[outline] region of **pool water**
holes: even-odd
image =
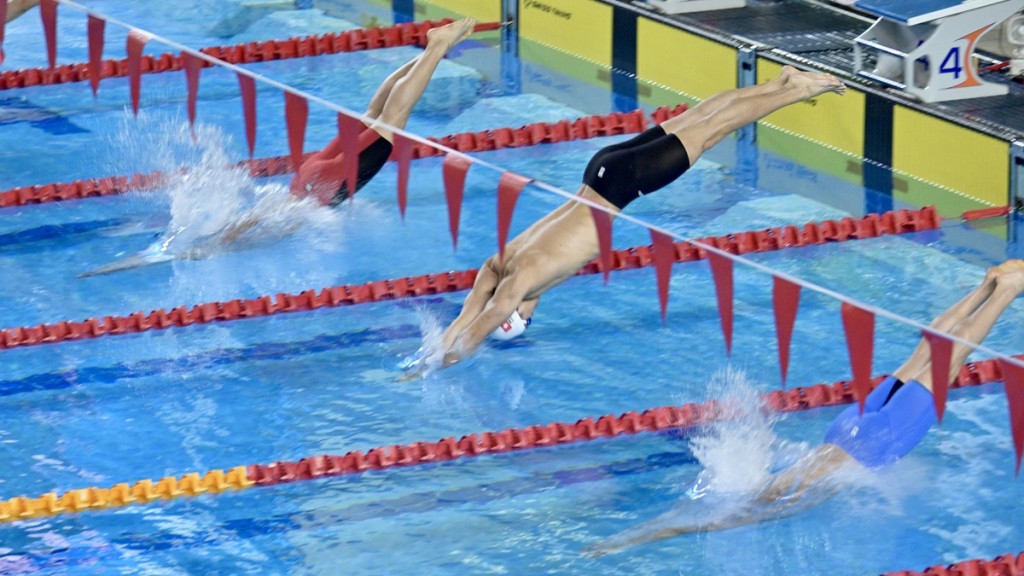
[[[575,445],[17,522],[0,527],[0,572],[109,573],[623,573],[878,573],[1019,551],[1024,528],[1013,514],[1024,493],[1013,473],[1013,451],[1001,383],[952,392],[945,419],[906,460],[890,469],[849,479],[837,496],[797,514],[734,530],[671,538],[594,559],[587,548],[676,507],[679,519],[708,512],[686,494],[705,467],[691,448],[694,437],[710,438],[720,480],[741,483],[763,451],[784,460],[818,442],[839,408],[828,408],[700,430],[630,436]],[[399,362],[418,348],[423,331],[455,317],[464,294],[448,294],[4,351],[0,389],[0,492],[5,498],[283,460],[629,411],[779,388],[769,277],[742,265],[736,269],[736,323],[731,360],[726,357],[708,264],[696,261],[674,266],[667,319],[659,317],[653,268],[613,273],[606,287],[599,276],[576,277],[544,296],[534,324],[521,340],[489,344],[470,361],[415,382],[398,383]],[[391,164],[351,202],[334,211],[310,209],[281,217],[301,224],[299,231],[203,259],[175,261],[104,276],[77,278],[79,274],[146,248],[183,224],[199,229],[286,193],[287,176],[256,180],[222,166],[246,157],[236,79],[231,72],[203,70],[195,140],[185,124],[184,78],[177,74],[143,76],[142,118],[126,112],[127,80],[105,80],[95,101],[84,83],[7,91],[0,178],[5,187],[190,166],[189,175],[164,190],[0,210],[0,325],[12,327],[477,267],[495,248],[495,192],[499,175],[479,164],[470,169],[457,251],[451,248],[439,158],[414,161],[408,212],[403,222],[395,205],[396,169]],[[941,230],[751,255],[749,259],[925,323],[976,285],[988,266],[1016,248],[982,231],[949,225]],[[692,238],[861,214],[849,206],[866,192],[730,138],[669,188],[631,204],[628,214]],[[575,108],[573,99],[516,91],[464,62],[501,59],[494,46],[474,41],[442,65],[408,128],[419,135],[440,135],[613,111]],[[201,46],[354,27],[365,19],[357,1],[349,14],[283,10],[254,15],[199,2],[171,10],[107,0],[89,6],[186,44]],[[360,110],[386,75],[418,52],[412,47],[252,65],[253,70],[352,109]],[[850,377],[837,302],[805,290],[794,334],[789,385],[829,383]],[[573,191],[589,156],[622,136],[476,154],[480,160]],[[281,94],[260,88],[257,157],[287,154]],[[916,345],[915,330],[880,318],[876,330],[875,373],[894,369]],[[7,67],[43,65],[34,12],[7,27]],[[1024,307],[1015,303],[985,343],[1008,354],[1024,350]],[[515,208],[513,233],[560,204],[554,195],[529,186]],[[61,61],[85,60],[84,19],[61,9]],[[318,149],[335,134],[334,112],[312,105],[305,149]],[[650,243],[647,230],[620,220],[614,229],[616,248]],[[108,25],[108,55],[119,58],[124,34]],[[749,161],[773,177],[751,177]],[[557,74],[523,62],[533,74]]]

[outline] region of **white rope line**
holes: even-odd
[[[688,242],[708,252],[718,255],[839,301],[843,302],[885,318],[981,351],[1004,360],[1024,369],[1024,362],[1010,355],[933,328],[927,325],[894,312],[865,303],[809,281],[804,280],[696,240],[690,239],[629,215],[611,209],[546,183],[531,178],[529,183],[543,190],[602,211],[611,216],[668,236],[679,241]],[[343,114],[360,119],[365,123],[387,126],[388,130],[402,135],[408,139],[466,159],[471,163],[501,174],[509,171],[499,166],[447,147],[405,130],[393,127],[342,106],[236,65],[219,59],[164,37],[113,18],[103,13],[86,7],[72,0],[56,0],[56,2],[135,32],[146,35],[151,39],[215,65],[228,69]]]

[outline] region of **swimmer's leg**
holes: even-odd
[[[701,103],[692,110],[661,124],[665,131],[676,135],[684,145],[692,164],[706,151],[737,129],[754,122],[781,108],[803,101],[828,92],[845,93],[845,85],[832,75],[800,71],[792,68],[785,68],[781,76],[763,85],[730,91]]]
[[[959,338],[979,345],[987,336],[997,320],[1013,300],[1024,291],[1024,261],[1016,260],[1003,265],[997,270],[991,294],[978,306],[974,312],[956,324],[949,333]],[[947,382],[951,382],[959,371],[961,366],[972,351],[974,347],[955,342],[953,346],[950,369]],[[931,391],[932,387],[930,364],[916,374],[907,374],[909,378],[916,380]]]
[[[366,116],[372,119],[377,119],[383,110],[384,105],[391,93],[396,83],[408,74],[420,57],[418,54],[417,56],[392,73],[378,88],[375,94],[371,100],[365,113]]]
[[[991,295],[995,287],[995,281],[998,271],[995,267],[987,272],[981,284],[958,302],[943,312],[931,322],[930,327],[939,331],[948,332],[952,331],[954,327],[975,312]],[[930,354],[931,348],[926,339],[922,338],[912,355],[892,374],[904,382],[915,377],[923,372],[930,366],[931,358]]]
[[[791,66],[784,66],[779,76],[766,82],[752,86],[724,91],[715,94],[688,109],[684,114],[670,118],[660,124],[666,133],[670,133],[696,121],[708,118],[722,108],[732,104],[737,98],[764,94],[779,89],[787,81],[789,76],[795,69]]]
[[[473,19],[466,18],[427,32],[428,43],[423,53],[411,63],[409,70],[393,84],[384,101],[378,119],[382,123],[392,127],[404,128],[413,108],[424,92],[436,68],[446,53],[456,44],[470,35],[476,23]],[[373,128],[390,141],[393,137],[391,131],[384,126],[375,124]]]

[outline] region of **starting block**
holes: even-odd
[[[746,0],[647,0],[647,4],[657,8],[666,13],[671,14],[678,14],[682,13],[736,8],[740,8],[746,6]]]
[[[854,40],[855,74],[900,89],[926,102],[934,102],[1002,95],[1008,92],[1008,86],[981,81],[973,54],[977,42],[986,33],[1023,8],[1024,0],[858,0],[854,7],[880,17],[870,28]],[[866,53],[874,54],[874,68],[867,70],[865,66]]]

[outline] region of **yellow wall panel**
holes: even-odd
[[[457,15],[474,18],[480,22],[495,22],[501,20],[501,0],[416,0],[416,4],[428,5],[443,9]]]
[[[519,32],[521,37],[559,49],[607,67],[611,67],[612,51],[613,10],[611,6],[592,0],[520,0]]]
[[[637,75],[642,80],[653,82],[702,100],[716,93],[737,87],[737,60],[736,49],[645,18],[638,18],[637,23]]]
[[[1009,146],[1006,142],[934,117],[903,106],[895,106],[893,121],[893,169],[947,187],[991,205],[1007,205],[1009,191]]]
[[[849,87],[843,96],[830,93],[780,109],[763,119],[763,123],[791,132],[860,157],[864,152],[864,137],[866,97],[864,93]],[[757,59],[757,82],[762,83],[778,76],[782,68],[780,64],[764,59]]]

